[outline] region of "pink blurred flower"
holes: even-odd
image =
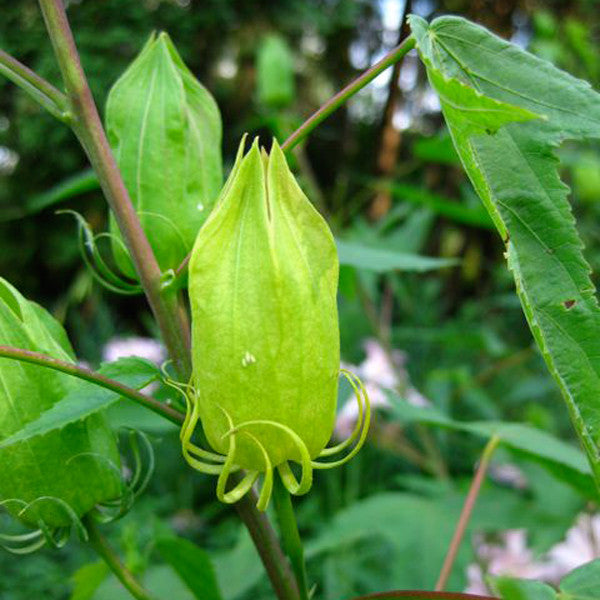
[[[393,350],[390,356],[376,340],[368,339],[364,343],[367,358],[359,365],[342,364],[342,366],[360,377],[369,396],[372,409],[389,406],[389,402],[387,398],[387,390],[395,390],[401,392],[406,401],[414,405],[423,406],[429,405],[429,401],[414,388],[408,384],[408,375],[403,367],[407,356],[399,350]],[[341,439],[348,437],[351,433],[358,417],[358,406],[353,395],[346,400],[338,414],[334,434],[336,438]]]
[[[116,337],[111,339],[103,348],[103,361],[112,362],[125,357],[135,356],[144,358],[158,365],[162,363],[166,360],[167,356],[165,348],[162,344],[153,338],[139,337],[132,336],[130,337]]]
[[[501,544],[491,544],[484,542],[482,537],[475,538],[476,553],[478,558],[478,563],[469,565],[466,571],[468,582],[465,592],[484,595],[490,593],[485,584],[485,576],[490,575],[494,576],[505,575],[526,579],[536,579],[551,584],[558,584],[561,579],[575,568],[600,557],[600,515],[580,514],[574,526],[568,531],[564,540],[553,547],[543,556],[538,559],[534,557],[532,552],[527,546],[526,531],[522,529],[508,530],[501,533]]]

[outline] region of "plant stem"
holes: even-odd
[[[256,493],[252,490],[235,504],[235,508],[248,530],[260,556],[278,600],[301,600],[296,581],[269,520],[265,513],[260,512],[255,508],[258,500]]]
[[[307,577],[303,546],[298,530],[296,518],[290,495],[276,473],[273,490],[273,500],[280,531],[283,547],[289,559],[296,578],[301,600],[308,600],[308,592]]]
[[[102,188],[116,219],[137,271],[166,346],[182,379],[187,380],[191,374],[190,341],[190,331],[176,294],[171,291],[162,294],[160,268],[131,201],[112,153],[82,67],[65,11],[62,0],[39,0],[40,5],[72,108],[74,120],[72,127],[82,144],[99,179]]]
[[[113,548],[109,545],[107,540],[100,532],[95,521],[91,518],[84,519],[89,538],[89,543],[101,558],[102,558],[132,596],[138,600],[153,600],[154,597],[143,587],[121,561]]]
[[[435,589],[437,592],[443,590],[446,585],[448,579],[474,507],[493,454],[501,440],[499,436],[495,435],[488,441],[485,447],[467,496],[458,522],[439,576]]]
[[[409,51],[415,47],[415,39],[411,36],[404,40],[401,44],[393,49],[381,60],[353,81],[339,92],[323,105],[300,126],[281,146],[282,150],[288,151],[298,144],[324,120],[342,105],[351,97],[359,91],[390,66],[406,55]]]
[[[66,95],[61,92],[51,84],[13,57],[4,51],[0,49],[0,74],[5,76],[22,89],[44,108],[55,117],[63,122],[70,123],[70,114],[69,101]]]
[[[83,367],[36,352],[23,349],[0,345],[0,356],[53,369],[92,383],[117,393],[149,409],[180,426],[184,419],[184,415],[178,411],[166,405],[154,398],[146,395],[117,381]]]

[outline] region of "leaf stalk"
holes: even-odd
[[[0,357],[12,359],[53,369],[89,382],[119,394],[149,409],[177,425],[182,425],[185,416],[178,411],[166,405],[154,398],[146,395],[115,380],[81,366],[48,356],[37,352],[8,346],[0,345]]]
[[[70,124],[71,118],[69,101],[66,95],[26,66],[4,51],[0,49],[0,73],[6,77],[23,90],[39,104],[55,117],[66,124]]]
[[[281,147],[286,153],[298,144],[305,138],[323,121],[359,91],[384,71],[402,58],[415,47],[415,39],[410,35],[399,45],[394,48],[379,61],[336,94],[307,119],[297,130],[288,137]]]
[[[108,566],[123,585],[131,594],[137,600],[154,600],[154,597],[142,586],[131,572],[122,562],[119,557],[99,530],[96,522],[91,518],[85,518],[85,524],[89,537],[89,543],[100,557],[105,561]]]

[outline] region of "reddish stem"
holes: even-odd
[[[489,441],[484,449],[483,453],[472,482],[463,507],[454,535],[452,539],[437,582],[435,587],[436,591],[441,591],[445,587],[453,566],[479,493],[493,454],[500,441],[499,436],[493,436]]]

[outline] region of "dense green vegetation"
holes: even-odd
[[[478,463],[489,468],[444,590],[486,592],[507,598],[600,598],[599,539],[600,424],[597,274],[600,270],[600,101],[600,21],[594,1],[529,3],[525,9],[510,2],[411,2],[410,28],[402,23],[402,2],[355,0],[288,0],[280,2],[81,1],[68,3],[68,15],[90,85],[130,192],[138,176],[163,193],[156,204],[164,205],[185,179],[187,189],[204,186],[200,171],[180,169],[171,188],[162,182],[161,160],[188,160],[167,132],[146,171],[124,157],[137,132],[123,97],[109,91],[154,32],[167,31],[182,59],[164,50],[177,65],[181,59],[212,95],[221,111],[223,172],[229,174],[243,133],[270,148],[272,136],[283,143],[320,105],[412,32],[417,48],[339,108],[286,157],[300,185],[333,232],[340,261],[338,303],[342,363],[364,380],[374,410],[368,440],[353,460],[336,470],[316,471],[310,494],[293,499],[314,598],[336,600],[389,589],[434,590]],[[161,333],[118,242],[101,235],[116,228],[94,174],[74,135],[8,80],[0,77],[0,274],[24,296],[2,283],[0,308],[7,308],[0,344],[40,351],[70,363],[75,358],[132,389],[151,384],[149,394],[176,410],[186,410],[172,379],[184,380],[155,341]],[[157,598],[258,599],[275,597],[261,560],[236,511],[216,499],[214,478],[194,471],[182,458],[178,426],[108,390],[53,372],[35,388],[51,387],[61,404],[27,425],[0,432],[0,461],[11,461],[11,447],[50,434],[58,445],[71,426],[106,419],[119,438],[124,485],[120,503],[109,510],[123,518],[99,528],[133,573]],[[58,550],[45,547],[28,556],[0,553],[0,600],[32,598],[114,599],[131,597],[93,551],[50,510],[45,520],[61,527]],[[0,14],[0,46],[61,89],[61,77],[36,1],[21,0],[16,7],[4,1]],[[175,231],[171,224],[150,236],[163,271],[175,270],[191,246],[195,228],[183,213],[177,218],[191,227],[181,248],[155,249]],[[164,80],[175,90],[184,80],[194,119],[214,118],[213,108],[180,67],[179,76]],[[336,436],[348,435],[355,422],[350,383],[339,383]],[[219,128],[214,121],[197,139],[211,137],[213,188],[220,188]],[[276,484],[268,516],[278,526],[287,497]],[[590,548],[563,543],[578,517]],[[464,17],[515,43],[506,44],[465,20],[433,18],[450,13]],[[0,513],[1,533],[21,533],[8,513]],[[251,281],[261,277],[269,257],[243,271]],[[39,302],[52,316],[27,317],[32,306],[23,297]],[[186,274],[167,273],[164,280],[174,288],[186,286]],[[507,540],[520,528],[528,548],[517,551]],[[228,278],[214,271],[191,291]],[[200,339],[206,312],[192,304]],[[128,352],[151,360],[118,359],[128,338]],[[91,480],[90,494],[116,484]],[[165,124],[157,109],[152,132]],[[227,327],[215,320],[213,340]],[[304,331],[320,329],[305,316]],[[204,165],[205,150],[189,159]],[[56,210],[78,211],[78,221]],[[102,443],[93,452],[115,454]],[[74,354],[58,324],[65,326]],[[291,559],[298,580],[298,555]]]

